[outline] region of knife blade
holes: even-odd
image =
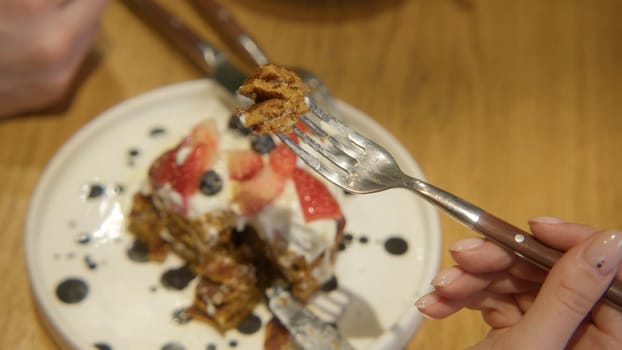
[[[237,89],[241,86],[243,82],[248,75],[232,63],[225,54],[212,45],[185,24],[176,16],[153,0],[124,0],[125,4],[140,18],[157,31],[172,45],[182,52],[194,65],[223,86],[229,91],[235,94]]]
[[[295,300],[285,288],[277,286],[269,289],[266,293],[268,300],[268,307],[277,318],[294,338],[297,343],[305,349],[322,350],[354,350],[354,348],[340,333],[336,327],[323,321],[302,304]]]

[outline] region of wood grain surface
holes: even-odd
[[[521,1],[429,0],[221,0],[251,32],[274,62],[311,69],[323,78],[336,96],[364,111],[393,133],[416,159],[430,182],[456,193],[524,229],[528,218],[539,215],[550,215],[603,228],[622,227],[622,159],[622,20],[622,2],[614,0],[525,0]],[[119,1],[111,1],[103,19],[101,33],[76,92],[64,109],[0,121],[0,293],[2,313],[0,320],[0,349],[56,349],[53,342],[39,319],[29,286],[23,255],[24,220],[32,192],[48,160],[71,135],[96,115],[122,101],[159,86],[202,77],[202,73],[141,22]],[[463,311],[444,320],[426,320],[407,349],[458,349],[468,347],[486,335],[488,330],[476,311]],[[228,50],[209,27],[186,1],[160,1],[191,24],[217,46]],[[450,243],[476,234],[442,215],[443,268],[453,264],[446,250]]]

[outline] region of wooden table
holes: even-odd
[[[618,20],[622,2],[566,0],[549,1],[403,0],[324,1],[284,0],[223,0],[277,63],[301,66],[316,71],[340,98],[372,116],[398,138],[413,155],[431,182],[461,195],[525,229],[527,218],[538,215],[551,215],[600,227],[622,227],[622,163],[619,156],[622,150],[622,22]],[[34,186],[45,165],[65,140],[97,114],[126,99],[162,85],[199,78],[202,74],[130,13],[122,3],[114,0],[106,11],[97,50],[100,62],[84,81],[68,109],[60,113],[24,117],[0,121],[0,274],[3,280],[0,286],[3,316],[0,320],[0,349],[54,349],[54,345],[38,319],[25,270],[22,244],[25,215]],[[407,348],[412,349],[453,349],[467,347],[486,335],[487,328],[476,312],[464,311],[445,320],[426,320]],[[212,31],[184,1],[165,1],[176,13],[185,18],[217,46],[224,47]],[[470,231],[442,215],[443,249],[458,239],[475,235]],[[453,265],[448,254],[443,253],[442,267]]]

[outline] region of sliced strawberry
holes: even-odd
[[[303,169],[296,167],[293,171],[292,176],[299,199],[300,205],[302,209],[306,222],[322,219],[339,218],[343,216],[339,205],[331,193],[321,181]]]
[[[241,181],[242,180],[246,180],[254,176],[263,166],[263,159],[258,153],[252,150],[235,150],[227,152],[227,165],[230,179]]]
[[[194,126],[189,136],[189,142],[192,144],[197,144],[199,143],[207,145],[207,146],[215,151],[211,154],[216,155],[216,148],[218,144],[219,139],[216,124],[214,120],[210,119],[200,123]]]
[[[306,123],[305,124],[302,120],[298,120],[300,121],[296,122],[295,126],[299,129],[304,132],[308,132],[309,130],[309,128]]]
[[[280,143],[274,150],[270,152],[269,157],[269,161],[271,166],[273,170],[279,174],[287,177],[291,176],[292,171],[296,166],[297,157],[295,153],[286,145],[284,143]]]
[[[185,138],[174,148],[166,152],[155,161],[151,167],[149,173],[152,184],[157,188],[169,183],[174,190],[181,194],[184,201],[198,189],[199,178],[204,171],[211,166],[215,158],[218,145],[218,135],[213,121],[207,121],[195,126],[190,134]]]
[[[263,167],[256,175],[249,180],[239,183],[232,200],[232,204],[237,207],[241,215],[251,215],[257,213],[279,196],[283,190],[285,183],[285,178],[271,169],[271,167]]]
[[[149,170],[149,178],[152,184],[156,187],[161,187],[172,178],[173,169],[173,165],[175,161],[175,149],[166,152],[154,161]]]
[[[212,157],[211,150],[208,145],[200,143],[193,146],[189,151],[183,162],[174,168],[173,176],[170,180],[171,186],[185,198],[198,190],[199,178],[211,162]],[[175,156],[179,158],[179,153]]]

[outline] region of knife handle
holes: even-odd
[[[195,64],[200,69],[210,75],[213,73],[213,68],[223,57],[222,53],[206,41],[193,30],[181,22],[179,18],[153,0],[125,0],[126,5],[139,17],[156,30],[160,32],[171,44],[175,46]]]
[[[192,0],[201,15],[216,29],[226,42],[238,51],[246,60],[255,65],[262,65],[270,62],[267,56],[257,43],[235,18],[232,13],[217,0]]]

